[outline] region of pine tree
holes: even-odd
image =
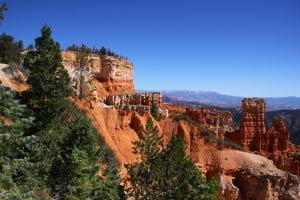
[[[36,141],[35,136],[25,136],[24,133],[32,124],[33,118],[25,116],[25,106],[20,104],[15,98],[16,92],[6,89],[1,89],[0,94],[0,199],[24,199],[34,196],[35,184],[33,173],[34,163],[31,162],[30,157]]]
[[[93,75],[92,74],[89,70],[89,62],[88,55],[89,57],[88,49],[86,45],[82,45],[79,49],[79,50],[75,52],[76,56],[76,60],[73,65],[74,67],[74,77],[72,78],[73,86],[79,99],[82,99],[86,97],[91,97],[91,92],[94,90],[90,88],[90,83],[93,79]]]
[[[201,172],[195,165],[191,159],[186,156],[184,148],[184,143],[182,138],[173,134],[169,143],[162,153],[162,164],[160,170],[161,176],[159,177],[160,183],[160,190],[163,195],[163,199],[181,199],[192,200],[196,199],[203,200],[212,200],[216,199],[218,182],[214,180],[208,181],[201,176]]]
[[[19,42],[15,42],[13,36],[7,35],[4,33],[2,33],[0,37],[0,62],[10,64],[8,63],[13,63],[20,64],[21,60],[21,56],[20,52],[23,50],[18,45],[22,43],[21,39]]]
[[[150,108],[150,110],[151,114],[156,121],[160,121],[162,119],[160,119],[158,111],[159,111],[159,106],[158,108],[157,104],[153,103]]]
[[[117,173],[111,173],[109,177],[104,173],[102,177],[97,176],[100,169],[98,164],[102,162],[105,152],[104,147],[99,145],[99,136],[93,127],[89,119],[83,113],[70,103],[66,103],[64,112],[55,118],[46,128],[46,129],[40,132],[40,150],[38,153],[37,151],[38,157],[46,157],[40,162],[39,167],[42,170],[40,174],[44,174],[45,179],[44,180],[50,189],[50,193],[53,198],[72,199],[99,199],[99,196],[112,196],[116,197],[120,196],[119,186],[120,184],[120,179]],[[111,183],[109,183],[112,179],[116,180]],[[98,190],[102,185],[102,188],[99,192]],[[111,198],[115,199],[119,198]]]
[[[4,20],[4,18],[3,11],[7,11],[8,10],[7,5],[8,4],[4,3],[0,6],[0,21]]]
[[[107,51],[105,47],[101,47],[100,51],[100,55],[107,55]]]
[[[134,146],[133,153],[134,153],[140,156],[140,161],[125,166],[127,169],[130,177],[130,181],[131,187],[128,188],[127,192],[129,197],[132,197],[136,199],[159,199],[157,180],[157,176],[160,175],[156,173],[157,171],[157,165],[161,159],[159,157],[162,146],[163,138],[159,135],[158,128],[153,126],[153,122],[149,119],[146,126],[146,129],[143,129],[141,134],[139,134],[139,140],[134,142]]]
[[[129,175],[129,179],[128,179],[130,187],[127,188],[127,194],[129,198],[140,199],[162,199],[166,200],[177,199],[192,200],[196,199],[203,200],[211,200],[216,199],[218,182],[214,180],[208,181],[201,176],[201,172],[195,165],[191,159],[186,156],[184,149],[184,143],[181,137],[177,137],[174,133],[166,148],[162,150],[162,137],[159,135],[157,127],[153,127],[153,123],[149,120],[145,129],[139,136],[139,140],[134,143],[134,153],[138,155],[141,158],[135,163],[126,165]]]
[[[36,118],[36,125],[41,128],[46,124],[50,122],[54,115],[60,113],[61,106],[61,102],[69,96],[71,92],[69,84],[70,80],[68,73],[64,68],[62,64],[62,60],[60,48],[59,44],[51,38],[51,30],[49,26],[44,26],[41,30],[41,37],[35,38],[35,45],[36,51],[30,51],[27,55],[24,60],[24,68],[29,69],[30,71],[30,75],[27,81],[31,88],[23,93],[23,100],[34,113]]]

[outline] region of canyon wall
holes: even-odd
[[[173,132],[175,132],[184,138],[186,152],[200,169],[207,178],[216,177],[220,182],[221,189],[220,194],[227,200],[257,199],[268,200],[283,200],[300,199],[300,178],[275,167],[272,161],[262,156],[227,148],[218,149],[216,144],[206,142],[205,135],[198,127],[183,120],[177,121],[170,118],[166,118],[158,122],[153,119],[149,112],[144,112],[142,115],[135,111],[128,111],[120,109],[110,108],[102,108],[95,105],[93,109],[78,102],[79,107],[85,110],[87,114],[92,120],[95,126],[113,152],[120,163],[120,168],[123,175],[127,173],[123,164],[135,162],[137,158],[132,152],[132,142],[138,139],[138,134],[146,123],[148,119],[152,119],[159,130],[164,139],[164,145],[166,145],[170,139]]]
[[[211,130],[220,138],[224,139],[225,132],[232,132],[233,130],[233,124],[232,115],[230,112],[226,111],[219,111],[215,109],[207,109],[199,108],[201,109],[190,108],[186,108],[184,115],[188,116],[193,120],[202,125],[202,126]]]
[[[162,93],[160,92],[142,92],[144,93],[125,94],[112,94],[108,96],[105,102],[109,105],[113,105],[117,106],[122,105],[120,106],[127,105],[141,105],[150,106],[153,104],[160,105],[162,102]]]
[[[105,56],[94,55],[96,54],[90,54],[88,58],[88,66],[89,70],[97,81],[93,81],[91,85],[98,89],[97,90],[98,95],[102,101],[104,99],[110,94],[117,94],[130,93],[128,94],[134,93],[134,87],[133,78],[134,68],[132,63],[127,60],[127,59],[104,55]],[[63,64],[68,71],[71,77],[74,76],[74,63],[76,59],[76,53],[72,51],[63,51],[62,54],[63,60]]]

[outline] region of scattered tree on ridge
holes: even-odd
[[[4,63],[8,64],[13,63],[20,64],[21,62],[21,54],[20,54],[23,49],[23,42],[24,41],[20,40],[16,42],[14,41],[14,37],[9,35],[7,35],[4,33],[2,33],[0,37],[0,63]]]
[[[90,89],[90,84],[93,79],[93,75],[92,74],[89,70],[89,60],[88,58],[89,54],[86,46],[84,45],[83,45],[75,52],[76,56],[76,60],[73,65],[74,67],[74,74],[73,81],[72,79],[74,89],[79,99],[82,99],[86,97],[92,97],[91,93],[94,89]]]

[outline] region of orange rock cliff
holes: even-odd
[[[82,101],[77,102],[78,106],[85,110],[87,114],[92,120],[95,127],[103,137],[107,144],[113,151],[120,164],[121,173],[126,174],[124,164],[136,161],[136,155],[132,153],[132,141],[137,140],[140,127],[145,125],[150,117],[163,136],[165,144],[169,141],[173,131],[184,137],[186,152],[200,169],[207,178],[215,177],[220,180],[220,195],[227,200],[258,199],[283,200],[300,199],[300,185],[299,166],[295,165],[300,157],[289,141],[289,134],[286,130],[284,123],[280,120],[274,121],[270,130],[266,131],[264,122],[265,102],[260,99],[244,99],[243,104],[243,120],[240,130],[233,130],[231,113],[210,109],[194,109],[162,104],[162,93],[144,93],[138,94],[134,92],[133,75],[134,71],[133,64],[127,60],[106,56],[91,55],[89,59],[91,60],[89,68],[96,78],[91,83],[96,89],[96,100],[91,108]],[[230,139],[244,147],[247,152],[228,148],[219,149],[215,143],[207,143],[206,138],[206,133],[196,125],[184,120],[174,120],[171,116],[176,114],[187,115],[193,120],[210,130],[221,139]],[[73,72],[72,65],[75,59],[75,53],[67,51],[62,53],[64,65],[72,77]],[[164,116],[160,122],[154,120],[149,111],[149,106],[153,103],[160,105],[160,113]],[[257,151],[260,155],[253,154],[252,151]]]

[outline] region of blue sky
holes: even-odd
[[[0,26],[0,33],[5,32],[23,40],[26,45],[34,42],[34,38],[40,34],[40,29],[45,23],[53,28],[53,36],[64,48],[73,43],[108,47],[119,54],[126,56],[135,64],[135,85],[137,89],[159,90],[163,89],[205,91],[214,91],[230,95],[247,96],[273,97],[284,96],[300,96],[300,0],[294,0],[163,0],[87,0],[83,1],[75,0],[7,0],[9,11],[5,13],[5,19]]]

